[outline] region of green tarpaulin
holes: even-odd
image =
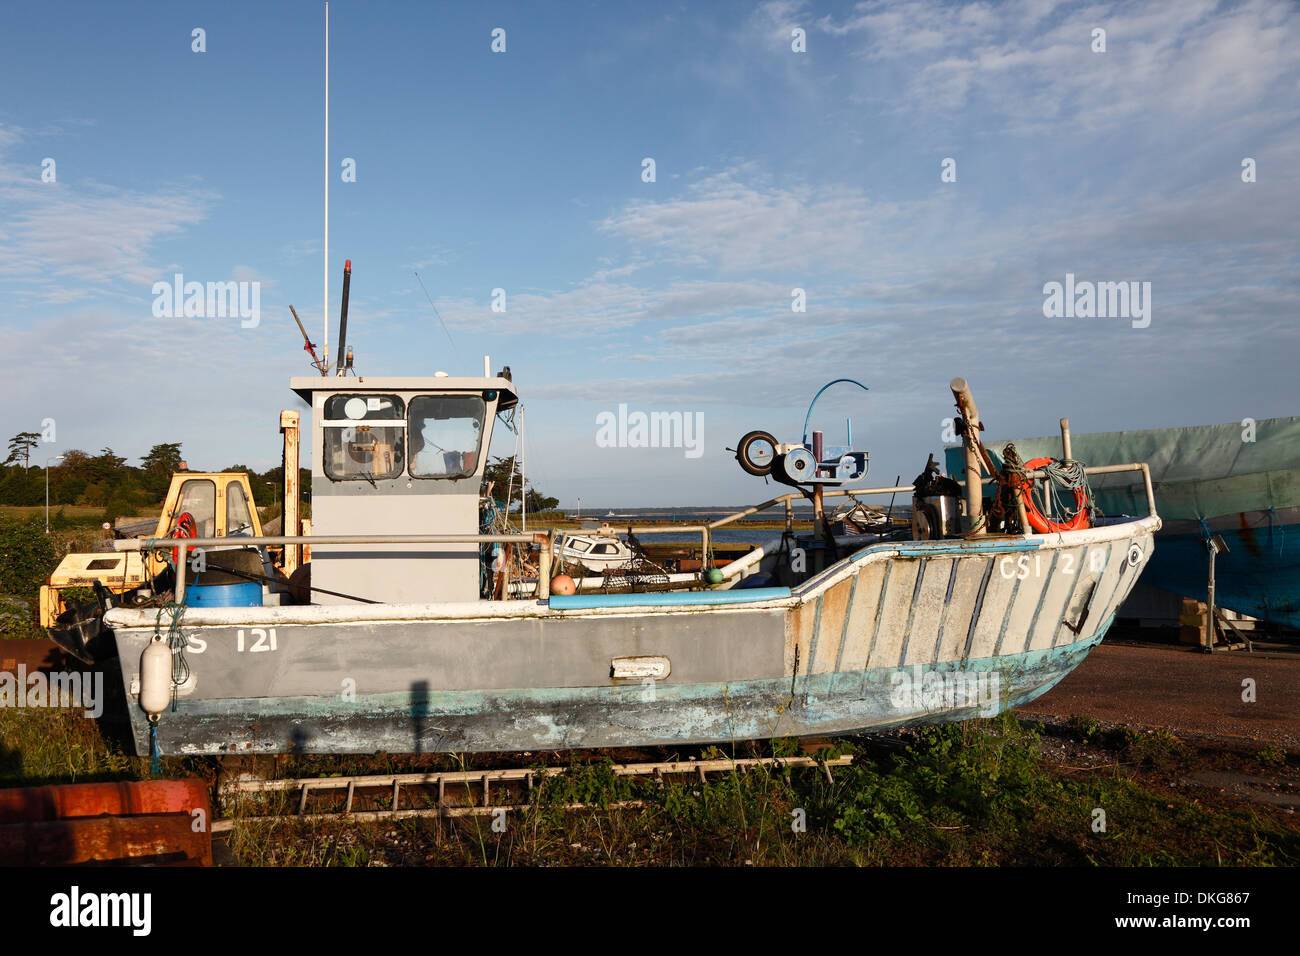
[[[1165,520],[1208,519],[1228,514],[1300,506],[1300,417],[1261,419],[1251,426],[1242,423],[1072,435],[1072,456],[1088,466],[1140,462],[1149,463],[1160,515]],[[1139,472],[1089,477],[1099,506],[1106,515],[1143,515],[1148,510]],[[1013,439],[1022,460],[1063,456],[1060,434],[1048,438]],[[961,481],[966,473],[960,445],[945,448],[949,473]],[[984,440],[999,467],[1005,440]]]

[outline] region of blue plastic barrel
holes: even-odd
[[[236,584],[191,586],[186,589],[186,605],[193,607],[262,607],[262,586],[257,582],[241,582]]]

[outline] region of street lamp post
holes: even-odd
[[[52,461],[60,461],[64,458],[63,454],[47,458],[45,465],[45,533],[50,533],[49,518],[49,466]]]
[[[581,499],[580,495],[577,499],[577,513],[576,517],[581,518]]]

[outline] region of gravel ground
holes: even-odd
[[[1289,750],[1300,748],[1300,654],[1251,654],[1237,650],[1208,655],[1184,646],[1105,642],[1093,650],[1086,659],[1052,690],[1016,711],[1022,718],[1085,716],[1104,723],[1167,729],[1182,736],[1204,737],[1234,743],[1276,744]],[[1243,701],[1246,680],[1254,681],[1254,702]]]

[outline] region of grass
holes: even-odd
[[[225,808],[237,823],[225,840],[235,862],[244,865],[362,866],[367,865],[964,865],[1239,866],[1300,864],[1300,825],[1280,809],[1246,805],[1202,791],[1199,798],[1172,786],[1193,755],[1175,736],[1121,728],[1089,745],[1105,749],[1111,760],[1083,774],[1044,758],[1039,728],[1004,714],[992,720],[928,727],[889,736],[892,749],[883,751],[880,737],[841,740],[820,756],[854,752],[855,764],[835,768],[831,782],[818,770],[758,768],[711,776],[706,783],[677,777],[660,786],[653,779],[616,776],[610,759],[572,763],[563,775],[540,778],[525,809],[508,813],[503,831],[490,816],[358,824],[335,820],[305,825],[291,818],[262,822],[238,820],[295,806],[296,795],[276,794]],[[148,759],[124,755],[104,742],[94,724],[71,711],[0,709],[0,787],[148,777]],[[485,769],[510,757],[447,754],[424,757],[262,757],[257,772],[288,777],[395,772],[416,769]],[[164,758],[164,775],[216,779],[218,762],[210,758]],[[739,745],[736,756],[791,753],[794,741]],[[1095,830],[1096,810],[1105,811],[1105,830]],[[616,808],[616,802],[642,800],[640,808]],[[569,810],[576,801],[606,809]],[[1264,751],[1269,766],[1287,757]],[[722,754],[712,747],[698,755],[705,759]]]
[[[1199,799],[1172,791],[1159,766],[1186,756],[1183,744],[1130,730],[1118,736],[1114,762],[1083,776],[1043,759],[1038,729],[1005,714],[997,719],[925,728],[902,736],[908,746],[882,755],[867,740],[839,741],[835,749],[857,751],[854,765],[836,769],[831,782],[818,770],[752,769],[711,777],[707,783],[679,779],[660,787],[653,780],[615,776],[608,761],[572,765],[564,775],[542,779],[525,810],[510,813],[503,832],[493,829],[491,816],[352,825],[338,821],[235,824],[229,848],[241,864],[360,865],[974,865],[1195,866],[1294,865],[1300,862],[1300,828],[1280,811]],[[575,801],[606,808],[626,799],[643,801],[642,808],[572,811],[564,806]],[[452,759],[447,768],[466,766],[467,758]],[[1105,828],[1097,829],[1098,810],[1104,811]],[[788,753],[790,741],[770,744]]]
[[[57,505],[51,504],[49,512],[52,520],[57,513],[63,512],[68,520],[102,522],[104,513],[104,507],[69,505]],[[45,514],[45,505],[32,506],[0,505],[0,517],[7,516],[22,519],[33,517],[40,517],[43,521]]]

